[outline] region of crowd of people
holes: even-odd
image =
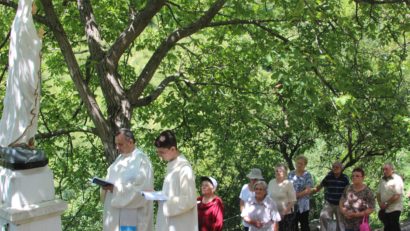
[[[282,164],[275,166],[275,178],[270,180],[264,192],[264,200],[258,199],[258,185],[266,185],[260,169],[252,169],[248,175],[249,183],[243,186],[240,196],[240,207],[245,231],[265,231],[269,230],[280,231],[310,231],[309,222],[310,196],[324,188],[324,204],[320,214],[320,231],[356,231],[369,230],[369,215],[376,210],[376,197],[379,208],[378,216],[384,226],[384,231],[401,231],[399,220],[403,205],[403,197],[404,187],[402,178],[394,172],[394,166],[389,163],[383,164],[383,176],[379,183],[375,196],[371,189],[364,183],[365,171],[360,167],[352,169],[351,183],[347,175],[343,173],[343,166],[341,162],[333,162],[331,171],[314,188],[312,176],[305,168],[308,162],[307,157],[299,156],[295,159],[296,169],[288,173],[286,166]]]
[[[304,156],[298,156],[295,160],[296,169],[289,172],[285,165],[279,164],[275,166],[275,178],[266,183],[260,169],[252,168],[247,176],[249,182],[243,186],[239,195],[240,203],[240,213],[243,229],[247,231],[291,231],[296,230],[309,231],[310,196],[324,188],[324,204],[320,214],[320,231],[358,231],[368,224],[369,215],[375,211],[377,202],[379,209],[378,216],[384,225],[384,231],[400,231],[399,219],[403,206],[403,195],[404,187],[402,178],[394,172],[393,164],[387,163],[383,165],[383,176],[374,195],[371,189],[364,183],[365,173],[362,168],[353,168],[350,182],[349,178],[343,171],[343,166],[341,162],[333,162],[331,171],[315,186],[311,175],[306,169],[309,160]],[[167,162],[166,173],[161,192],[166,198],[158,201],[158,209],[156,217],[155,230],[160,231],[220,231],[223,227],[224,206],[221,198],[215,194],[218,184],[217,180],[210,176],[204,176],[200,178],[200,196],[196,197],[195,175],[191,165],[183,155],[179,152],[175,135],[172,131],[168,130],[161,133],[154,142],[159,158]],[[140,192],[147,191],[153,191],[153,170],[150,160],[141,150],[136,147],[134,135],[129,129],[120,129],[115,137],[115,144],[120,154],[107,170],[106,180],[113,184],[101,187],[101,196],[104,206],[103,231],[135,231],[154,231],[153,201],[145,198]]]

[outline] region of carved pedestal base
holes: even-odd
[[[53,180],[53,175],[48,166],[24,170],[13,170],[0,167],[0,223],[2,230],[19,231],[61,231],[61,220],[60,216],[67,207],[67,203],[61,200],[55,199],[55,194]]]

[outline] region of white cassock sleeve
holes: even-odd
[[[180,185],[180,189],[179,193],[175,195],[170,197],[169,200],[165,201],[163,207],[163,212],[165,216],[170,217],[179,215],[187,212],[193,208],[196,204],[196,191],[194,175],[192,170],[190,166],[183,166],[179,171],[179,180],[175,179],[171,179],[171,184],[178,184],[178,180]],[[177,187],[171,187],[174,188],[179,188]]]
[[[129,182],[123,183],[115,183],[111,205],[112,207],[121,208],[138,208],[144,206],[148,203],[141,194],[141,191],[146,190],[152,188],[151,182],[153,182],[152,170],[150,164],[147,160],[145,154],[144,156],[140,155],[138,159],[132,162],[140,162],[135,166],[139,166],[132,178]]]

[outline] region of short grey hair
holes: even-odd
[[[120,128],[116,134],[116,136],[121,135],[119,134],[123,134],[126,138],[130,140],[134,143],[136,142],[133,132],[130,129],[126,128]]]
[[[340,161],[335,161],[334,163],[333,161],[332,167],[335,166],[340,166],[343,170],[344,167],[342,162]]]
[[[255,189],[257,185],[261,185],[266,192],[267,190],[267,188],[268,186],[266,182],[262,180],[257,181],[255,184],[254,182],[253,189]]]
[[[383,164],[385,165],[383,166],[389,166],[393,171],[394,169],[394,165],[392,163],[388,162]]]

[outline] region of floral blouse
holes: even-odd
[[[313,182],[311,174],[309,172],[305,171],[302,176],[298,176],[295,171],[291,171],[288,176],[288,178],[293,184],[296,193],[300,192],[304,190],[308,187],[312,188],[313,186]],[[298,208],[299,213],[302,213],[306,211],[310,210],[310,205],[309,200],[310,202],[310,197],[309,195],[305,195],[297,200]]]
[[[353,188],[350,184],[345,190],[341,198],[341,202],[342,202],[344,207],[349,211],[360,212],[370,208],[375,209],[375,201],[374,196],[370,188],[366,186],[363,190],[357,192],[353,190]],[[363,218],[364,217],[358,217],[360,218],[345,219],[345,225],[346,229],[351,229],[358,230]]]

